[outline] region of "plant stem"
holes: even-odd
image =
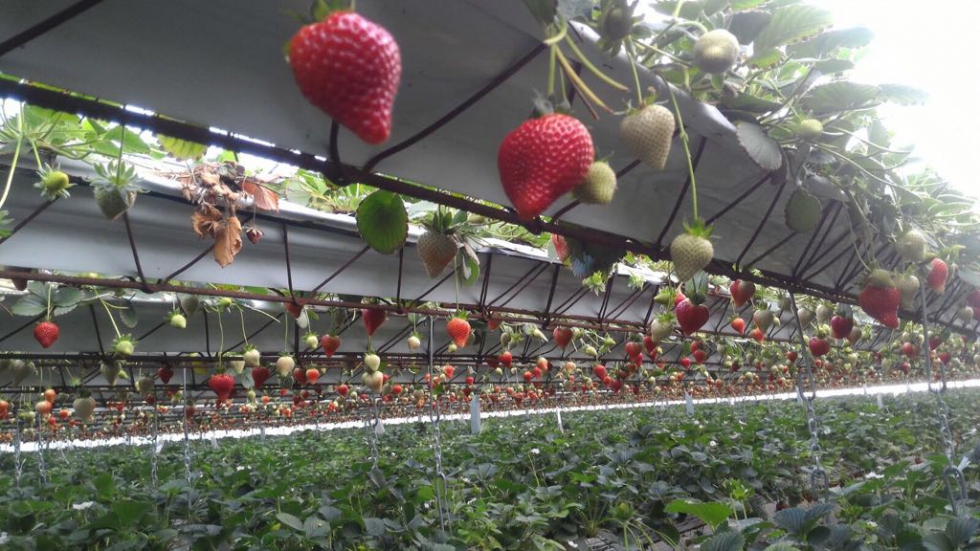
[[[21,110],[18,119],[18,128],[17,141],[13,157],[3,193],[0,197],[0,209],[4,205],[10,191],[20,152],[23,139],[22,128],[23,130],[23,105],[21,105]]]
[[[638,101],[637,109],[644,107],[643,106],[644,102],[642,90],[636,66],[636,59],[633,39],[628,37],[626,51],[628,60],[631,69]]]
[[[248,338],[247,333],[245,328],[244,317],[244,313],[243,309],[239,309],[241,324],[243,336],[244,344],[247,349],[248,345]]]
[[[552,45],[549,49],[549,69],[547,85],[547,94],[549,98],[553,95],[555,88],[556,62],[557,51],[558,45]]]
[[[576,56],[583,65],[598,78],[610,86],[618,90],[625,92],[629,91],[628,87],[616,81],[598,69],[581,51],[571,38],[566,33],[565,40]]]
[[[120,337],[121,335],[117,325],[112,315],[110,308],[104,300],[100,298],[99,300],[102,305],[106,311],[114,330],[117,337]]]
[[[692,196],[692,208],[694,220],[698,220],[698,213],[697,192],[695,172],[689,146],[689,138],[684,125],[682,115],[680,110],[674,93],[669,83],[664,80],[672,102],[680,133],[680,137],[685,154],[689,174]]]

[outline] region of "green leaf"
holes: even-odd
[[[162,149],[171,155],[177,160],[197,160],[204,156],[207,150],[207,146],[199,143],[183,140],[162,135],[157,135],[157,139]]]
[[[924,535],[921,541],[922,546],[928,551],[954,551],[955,547],[945,533],[935,532]]]
[[[951,519],[945,528],[945,533],[955,548],[958,548],[970,542],[980,526],[980,519],[960,517]]]
[[[135,328],[138,323],[138,314],[132,301],[127,300],[124,304],[123,308],[119,310],[120,318],[123,324],[130,328]]]
[[[725,108],[746,111],[752,113],[767,113],[776,111],[782,107],[780,103],[756,97],[746,93],[742,93],[733,98],[724,97],[722,101]]]
[[[734,514],[734,510],[727,504],[718,502],[701,503],[697,503],[684,500],[674,500],[666,506],[665,511],[669,513],[682,513],[695,516],[711,526],[713,529],[725,521]]]
[[[73,287],[61,287],[52,295],[52,301],[55,306],[62,307],[72,307],[78,304],[82,300],[84,296],[81,290]]]
[[[787,542],[778,542],[773,544],[766,547],[765,551],[799,551],[799,549],[791,544]]]
[[[98,497],[100,501],[110,501],[114,496],[116,489],[115,482],[111,474],[107,473],[102,473],[94,478],[93,481]]]
[[[753,161],[761,168],[767,171],[774,171],[782,165],[782,156],[781,149],[778,143],[770,137],[760,125],[743,121],[736,124],[736,133],[739,143]]]
[[[736,13],[732,15],[728,30],[737,38],[740,44],[749,44],[753,42],[759,34],[771,21],[771,15],[768,11],[754,10],[752,11],[745,11]]]
[[[132,526],[138,523],[152,508],[152,504],[147,502],[123,500],[125,501],[116,501],[112,503],[112,510],[118,518],[121,527]]]
[[[396,251],[404,245],[408,232],[408,218],[404,203],[399,195],[383,190],[377,190],[363,199],[358,207],[356,217],[358,229],[366,243],[375,250],[383,254],[390,254]]]
[[[780,46],[797,42],[815,35],[831,25],[833,21],[830,12],[813,6],[805,5],[791,5],[779,9],[773,13],[771,21],[759,34],[756,38],[754,44],[756,54],[755,57],[759,57]]]
[[[363,520],[365,528],[365,532],[370,536],[375,537],[383,536],[386,532],[386,527],[384,522],[382,519],[371,517],[364,517]]]
[[[542,25],[549,25],[553,23],[556,16],[556,3],[552,0],[523,0],[526,6],[537,21]]]
[[[120,141],[125,152],[129,154],[149,154],[152,150],[143,140],[139,135],[126,128],[124,125],[117,125],[104,134],[100,141],[93,144],[92,148],[97,152],[110,157],[117,157],[119,154]]]
[[[878,99],[882,89],[876,86],[856,83],[845,81],[839,81],[814,87],[800,100],[800,105],[805,108],[818,114],[845,111],[867,106]]]
[[[179,299],[181,308],[188,318],[194,315],[198,311],[200,304],[200,299],[195,295],[181,295]]]
[[[47,305],[46,300],[34,294],[29,294],[21,297],[11,308],[11,312],[16,315],[25,316],[37,316],[45,313],[47,309]]]
[[[852,61],[841,59],[828,59],[814,64],[813,66],[815,70],[819,71],[824,74],[831,74],[840,73],[852,69],[855,65]]]
[[[801,534],[805,526],[806,520],[806,511],[798,507],[794,507],[781,510],[774,515],[772,519],[774,523],[791,534],[797,535]]]
[[[745,538],[739,532],[726,531],[715,535],[700,546],[702,551],[740,551],[743,547],[745,543]]]
[[[275,517],[283,524],[303,533],[304,529],[303,523],[298,517],[284,512],[280,512]]]
[[[867,27],[853,27],[842,29],[833,29],[823,33],[809,41],[792,46],[789,50],[790,54],[796,59],[805,58],[820,58],[832,53],[839,48],[857,49],[868,45],[874,39],[874,33]]]
[[[927,93],[919,89],[909,86],[893,84],[883,84],[878,86],[881,92],[880,98],[886,101],[905,106],[925,104],[929,97]]]

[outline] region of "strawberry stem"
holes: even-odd
[[[643,107],[644,102],[641,85],[636,67],[636,59],[633,39],[628,37],[626,51],[628,60],[632,72],[638,103],[637,107],[638,109]]]
[[[247,333],[245,329],[244,316],[243,309],[239,309],[241,325],[243,334],[244,346],[247,348],[249,344],[248,341],[248,337]]]
[[[625,92],[629,91],[628,87],[616,81],[601,71],[585,56],[574,42],[571,37],[566,34],[564,38],[573,52],[583,65],[598,78],[610,86],[620,91]]]
[[[547,95],[549,98],[553,95],[555,88],[556,62],[556,57],[557,45],[552,45],[549,50],[549,71],[547,85]]]
[[[558,61],[561,65],[565,73],[581,94],[601,108],[610,113],[614,113],[584,82],[571,66],[568,60],[560,50],[556,48],[555,51]]]
[[[117,339],[121,336],[120,332],[109,307],[105,301],[101,297],[99,300],[102,305],[106,311],[115,332]]]
[[[23,139],[23,120],[24,116],[23,109],[23,104],[21,104],[20,113],[18,117],[18,124],[17,141],[10,168],[3,193],[0,197],[0,208],[2,208],[8,196],[12,183],[13,178],[16,170],[16,166],[18,161]]]
[[[698,220],[698,210],[696,181],[692,158],[689,145],[689,137],[686,131],[681,112],[671,85],[665,79],[665,83],[671,99],[679,130],[679,136],[684,150],[689,174],[692,197],[692,208],[694,220]]]

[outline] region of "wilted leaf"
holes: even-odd
[[[226,223],[217,232],[215,236],[214,258],[221,267],[225,267],[233,262],[235,256],[241,250],[243,242],[241,236],[241,224],[237,217],[233,216],[228,219]]]
[[[223,217],[220,211],[215,207],[208,205],[201,205],[192,215],[192,228],[196,235],[200,238],[207,236],[215,237],[222,226]]]
[[[242,189],[247,193],[253,196],[257,208],[268,211],[278,212],[278,207],[279,197],[276,192],[250,178],[246,178],[242,184]]]
[[[760,125],[747,122],[738,122],[736,132],[739,143],[754,162],[761,168],[768,171],[774,171],[782,165],[782,156],[781,149],[778,143],[770,137]]]

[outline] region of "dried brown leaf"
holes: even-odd
[[[215,237],[219,229],[222,225],[223,218],[220,211],[216,208],[210,205],[201,205],[201,207],[192,214],[192,228],[199,238],[207,236]]]
[[[242,229],[240,221],[237,217],[230,217],[225,224],[221,225],[215,236],[214,258],[221,267],[225,267],[231,264],[242,247],[243,242],[241,236]]]
[[[268,211],[279,212],[278,204],[280,198],[276,192],[257,182],[254,178],[246,178],[242,184],[243,191],[253,196],[257,208]]]

